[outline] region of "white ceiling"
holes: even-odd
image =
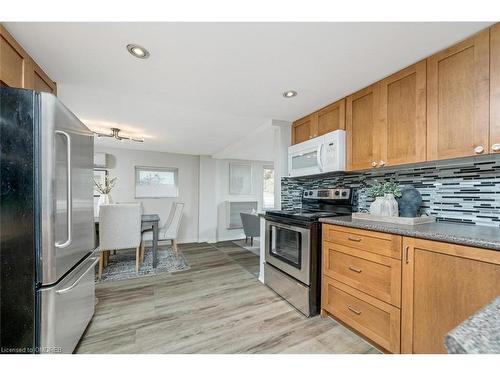
[[[260,127],[270,119],[293,120],[382,78],[486,27],[490,23],[5,23],[6,27],[51,77],[58,82],[59,97],[92,129],[103,129],[117,126],[136,136],[143,136],[146,140],[143,144],[110,140],[98,140],[102,145],[149,150],[214,155]],[[127,53],[125,46],[130,43],[144,45],[151,53],[149,60],[138,60]],[[300,92],[296,98],[284,99],[280,94],[289,88]]]

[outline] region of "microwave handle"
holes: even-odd
[[[317,164],[319,168],[320,172],[323,172],[323,162],[322,155],[323,143],[322,143],[318,146],[317,153]]]

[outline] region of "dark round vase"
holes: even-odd
[[[418,190],[411,186],[403,188],[401,192],[402,196],[397,199],[399,207],[399,213],[401,217],[418,217],[420,208],[422,201],[422,197]]]

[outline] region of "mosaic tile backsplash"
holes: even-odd
[[[282,209],[301,208],[302,191],[311,189],[341,187],[348,187],[355,188],[357,195],[355,201],[357,211],[367,210],[373,199],[367,195],[367,189],[375,180],[382,181],[393,180],[401,185],[412,185],[421,193],[423,201],[420,213],[436,216],[437,220],[500,227],[500,155],[486,156],[447,161],[431,162],[406,166],[363,171],[358,173],[330,174],[293,178],[286,177],[281,180],[282,198]]]

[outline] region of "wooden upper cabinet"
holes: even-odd
[[[381,145],[379,166],[421,162],[426,160],[426,62],[422,61],[399,72],[387,78],[380,82],[380,112],[381,126],[378,141]]]
[[[379,97],[380,85],[377,83],[347,97],[346,102],[346,121],[347,143],[347,166],[348,170],[364,169],[376,166],[374,163],[378,163],[380,152],[380,145],[379,138],[380,132],[379,109]]]
[[[333,103],[322,109],[317,112],[317,137],[333,131],[341,129],[344,130],[345,128],[345,99],[343,99],[334,103]]]
[[[404,254],[402,272],[402,309],[401,332],[401,353],[446,353],[444,342],[446,334],[490,302],[500,294],[500,252],[451,244],[405,237],[403,241]]]
[[[5,85],[10,87],[30,89],[56,94],[57,90],[56,83],[51,80],[47,75],[33,60],[0,23],[0,85]]]
[[[57,93],[57,87],[55,83],[50,79],[38,65],[34,64],[34,71],[33,69],[34,77],[34,90],[39,91],[53,93],[55,96]]]
[[[500,24],[495,24],[490,30],[490,107],[490,153],[500,153]]]
[[[1,24],[0,26],[0,80],[2,84],[10,87],[25,88],[33,88],[33,64],[30,57],[6,30]]]
[[[342,99],[323,108],[318,111],[311,114],[294,122],[292,126],[292,144],[295,144],[314,138],[339,129],[345,129],[345,99]]]
[[[313,126],[315,129],[315,124],[313,124],[317,118],[311,115],[305,117],[294,122],[292,126],[292,144],[300,143],[310,139],[313,137]]]
[[[427,59],[427,160],[433,160],[470,156],[488,152],[489,146],[489,28],[462,42],[432,56]]]

